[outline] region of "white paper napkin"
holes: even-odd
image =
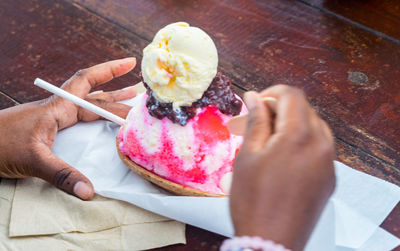
[[[144,180],[128,169],[119,158],[116,150],[115,139],[119,127],[111,122],[98,121],[89,123],[80,123],[59,133],[54,143],[53,150],[58,156],[79,170],[91,180],[97,193],[104,196],[123,200],[158,214],[227,236],[231,236],[233,232],[229,211],[227,198],[206,198],[174,196]],[[336,172],[338,180],[335,194],[327,206],[305,250],[376,250],[374,249],[366,249],[365,245],[373,245],[380,250],[389,250],[400,245],[400,240],[378,226],[384,220],[398,202],[400,197],[400,187],[352,169],[341,163],[335,162]]]
[[[119,250],[145,250],[180,243],[185,243],[185,224],[156,215],[124,202],[102,197],[96,195],[92,201],[82,201],[57,189],[44,181],[35,178],[19,179],[17,184],[16,180],[10,179],[2,179],[0,185],[0,250],[10,250],[14,251],[27,250],[94,250],[98,251]]]

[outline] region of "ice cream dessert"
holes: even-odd
[[[229,193],[233,162],[242,142],[242,137],[231,134],[227,127],[227,122],[231,117],[248,112],[239,97],[232,92],[230,80],[225,76],[217,72],[218,57],[216,48],[211,38],[199,28],[191,27],[186,23],[174,23],[165,27],[158,32],[151,43],[144,50],[141,69],[143,81],[147,91],[135,97],[133,106],[126,120],[126,124],[121,128],[117,137],[117,147],[121,157],[128,166],[147,179],[175,193],[184,195],[215,196],[225,195]]]

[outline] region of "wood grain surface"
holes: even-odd
[[[400,163],[399,149],[400,137],[392,123],[400,123],[399,95],[392,90],[400,90],[400,83],[392,80],[400,78],[400,53],[397,45],[311,7],[295,1],[213,1],[213,8],[209,8],[210,4],[200,4],[195,1],[131,1],[127,0],[115,1],[75,0],[92,12],[150,41],[157,30],[169,23],[182,20],[203,28],[214,38],[220,55],[219,65],[222,72],[232,78],[236,84],[247,89],[261,90],[273,84],[280,83],[296,86],[303,89],[322,117],[329,122],[338,140],[353,146],[351,154],[352,158],[341,158],[349,165],[379,177],[388,179],[396,184],[400,184],[400,178],[397,167]],[[359,149],[377,160],[389,171],[384,173],[373,166],[361,165],[356,153]]]
[[[348,0],[344,1],[338,0],[301,0],[304,2],[320,9],[329,14],[340,18],[344,18],[350,21],[368,28],[373,32],[384,34],[388,39],[400,44],[400,1],[396,0],[370,0],[366,1],[362,0]]]
[[[0,67],[0,76],[1,90],[23,103],[47,97],[49,93],[33,85],[34,78],[39,77],[59,86],[76,72],[77,70],[106,61],[141,54],[142,49],[147,43],[140,38],[88,13],[65,1],[27,1],[18,0],[14,1],[0,1],[0,14],[2,25],[0,25],[0,34],[4,34],[0,38],[0,65],[8,67]],[[135,70],[130,75],[116,79],[109,84],[101,87],[101,89],[108,90],[125,87],[137,83],[139,79],[136,74],[140,71]]]
[[[137,83],[142,51],[159,29],[172,22],[186,21],[205,30],[215,41],[219,55],[219,70],[233,79],[237,91],[242,95],[245,90],[261,90],[278,82],[302,88],[320,116],[329,123],[335,135],[338,159],[354,168],[400,185],[400,80],[400,66],[399,2],[372,0],[368,1],[278,0],[263,1],[225,0],[163,0],[159,1],[133,0],[108,1],[104,0],[69,0],[41,1],[5,0],[0,2],[0,74],[0,109],[14,105],[15,101],[23,103],[47,97],[49,93],[33,86],[33,79],[40,77],[59,86],[77,70],[105,61],[130,56],[137,56],[139,64],[134,71],[98,89],[113,90]],[[217,250],[222,237],[193,227],[187,227],[188,244],[164,248],[159,250]],[[399,204],[381,226],[400,238],[400,207]]]

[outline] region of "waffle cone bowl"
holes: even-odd
[[[175,183],[161,177],[148,170],[132,161],[130,158],[122,153],[119,148],[119,141],[117,136],[116,141],[116,145],[118,153],[122,161],[132,170],[137,174],[143,178],[164,189],[177,195],[187,196],[208,197],[225,197],[228,195],[220,194],[210,193],[195,189]]]

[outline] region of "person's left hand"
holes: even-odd
[[[80,121],[91,121],[99,119],[98,115],[79,107],[71,102],[60,97],[52,96],[46,99],[13,107],[0,111],[0,176],[8,178],[21,178],[32,176],[41,178],[61,189],[82,199],[89,200],[93,197],[94,191],[91,182],[81,173],[56,156],[51,150],[55,138],[58,131],[71,126]],[[135,58],[126,58],[101,64],[79,71],[62,85],[62,89],[105,109],[121,117],[125,118],[131,107],[117,102],[131,98],[136,95],[136,90],[132,87],[110,92],[97,91],[89,94],[91,89],[129,72],[133,69],[136,64]]]

